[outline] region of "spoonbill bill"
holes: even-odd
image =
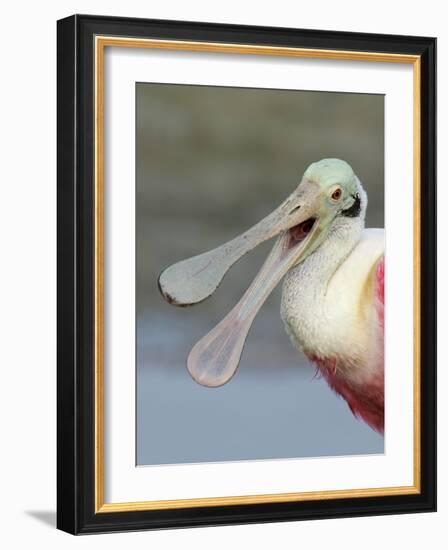
[[[159,290],[169,303],[180,306],[190,305],[203,301],[215,291],[228,269],[245,254],[265,240],[278,237],[268,257],[253,282],[237,304],[224,319],[194,346],[187,359],[187,367],[192,377],[200,384],[210,387],[220,386],[229,381],[237,369],[248,332],[257,313],[275,286],[284,278],[281,305],[281,316],[292,343],[312,361],[331,388],[345,399],[353,414],[362,419],[375,430],[382,433],[384,428],[384,229],[365,229],[367,196],[360,181],[348,163],[338,159],[324,159],[308,166],[297,188],[278,208],[243,234],[212,250],[174,264],[163,271],[159,278]]]

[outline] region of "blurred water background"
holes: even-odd
[[[206,251],[236,236],[270,212],[295,188],[308,164],[324,157],[338,157],[350,162],[369,195],[367,227],[384,227],[384,97],[377,95],[207,87],[138,83],[136,91],[136,214],[137,267],[136,271],[137,359],[137,465],[383,453],[383,439],[352,415],[345,402],[330,390],[324,381],[315,377],[315,370],[291,344],[283,328],[279,312],[281,284],[260,311],[249,334],[238,372],[228,384],[215,390],[201,387],[191,379],[184,365],[190,348],[230,310],[247,288],[273,244],[265,243],[237,263],[211,298],[192,308],[176,308],[166,303],[158,292],[157,279],[162,269],[179,260]]]

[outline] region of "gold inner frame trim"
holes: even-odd
[[[421,262],[420,239],[420,200],[421,186],[420,175],[421,135],[420,130],[421,108],[420,88],[421,82],[421,56],[383,53],[267,46],[188,41],[128,38],[109,36],[96,36],[94,43],[95,69],[95,121],[95,231],[94,324],[95,330],[94,349],[95,419],[94,423],[95,453],[95,490],[94,503],[95,513],[102,513],[233,505],[307,501],[419,494],[421,482],[420,369],[420,272]],[[104,502],[104,55],[106,47],[137,48],[215,53],[278,56],[336,60],[364,61],[413,64],[413,158],[414,238],[413,293],[414,301],[413,404],[414,438],[413,453],[414,465],[413,485],[406,486],[252,495],[151,501],[108,503]]]

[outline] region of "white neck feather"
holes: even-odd
[[[350,288],[343,289],[344,296],[336,294],[330,284],[340,268],[360,240],[364,229],[364,221],[367,198],[361,186],[360,189],[362,210],[359,217],[351,218],[340,216],[335,219],[326,240],[305,260],[289,271],[284,280],[282,296],[281,313],[286,329],[295,345],[306,353],[332,357],[344,351],[341,345],[344,332],[352,331],[353,323],[352,313],[356,308],[350,293]],[[349,288],[351,280],[346,280]]]
[[[356,219],[346,218],[347,219],[338,220],[328,236],[319,248],[304,261],[289,271],[285,278],[283,285],[283,295],[289,293],[291,284],[295,286],[294,295],[298,293],[303,297],[306,295],[313,295],[314,298],[318,298],[326,293],[326,290],[331,279],[339,267],[354,248],[361,236],[364,226],[364,221],[357,218]]]

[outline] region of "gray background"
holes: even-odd
[[[137,465],[192,462],[383,453],[383,438],[352,416],[345,402],[331,391],[324,381],[315,376],[315,368],[294,348],[285,334],[279,312],[281,285],[271,295],[257,317],[248,338],[237,375],[223,387],[215,389],[202,388],[191,379],[184,365],[190,348],[227,313],[245,291],[273,244],[265,243],[234,266],[212,298],[192,308],[176,308],[165,303],[157,289],[159,271],[174,262],[213,248],[240,233],[276,207],[297,185],[305,168],[312,162],[325,157],[339,157],[351,163],[369,195],[367,226],[383,228],[384,96],[372,95],[168,85],[139,83],[136,89],[137,110],[136,161],[137,170],[136,197],[137,281],[136,294],[137,333]]]

